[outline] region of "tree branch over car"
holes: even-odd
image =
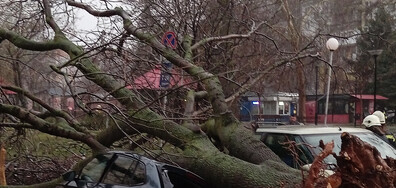
[[[236,138],[246,137],[247,138],[251,137],[249,131],[238,125],[238,121],[228,110],[228,108],[225,102],[225,97],[222,91],[222,87],[217,77],[186,60],[162,44],[152,36],[149,34],[140,32],[138,28],[134,27],[131,20],[128,19],[128,14],[119,8],[116,8],[117,11],[113,11],[112,14],[122,17],[125,29],[129,33],[149,45],[174,64],[184,70],[191,75],[202,81],[208,93],[208,97],[211,102],[215,117],[215,127],[217,131],[213,131],[217,134],[213,135],[219,138],[223,144],[227,147],[231,154],[248,161],[259,164],[268,159],[263,152],[261,156],[259,151],[253,149],[260,146],[264,148],[265,146],[260,142],[256,140],[251,141],[247,140],[243,142],[238,142]],[[240,152],[247,148],[251,148],[250,152]],[[233,134],[223,134],[229,131],[235,132]],[[101,14],[97,12],[95,13],[99,15],[110,15],[105,13]],[[79,6],[83,8],[88,6]]]
[[[166,112],[162,113],[155,104],[145,101],[143,94],[139,93],[135,87],[137,82],[122,80],[105,72],[104,66],[100,66],[101,61],[95,61],[95,56],[106,55],[105,51],[89,58],[87,50],[72,40],[64,30],[58,25],[60,21],[55,19],[55,15],[52,11],[57,4],[49,0],[43,0],[43,11],[46,23],[54,34],[53,38],[41,42],[37,39],[26,39],[15,31],[11,31],[4,27],[0,28],[0,38],[8,41],[17,47],[25,50],[42,51],[61,50],[69,55],[70,61],[67,66],[61,65],[51,70],[62,71],[69,67],[74,67],[88,80],[101,90],[105,96],[111,95],[111,101],[121,107],[115,110],[110,107],[108,113],[112,123],[100,130],[89,132],[80,126],[88,123],[73,119],[71,115],[51,107],[38,98],[16,87],[3,87],[21,93],[26,93],[26,96],[48,111],[49,116],[63,119],[62,123],[51,123],[46,117],[42,117],[18,106],[0,103],[0,112],[11,115],[26,123],[31,124],[31,128],[48,134],[80,141],[89,146],[94,153],[106,150],[118,141],[126,138],[131,142],[135,141],[129,135],[139,134],[166,142],[167,146],[163,151],[153,151],[159,159],[172,158],[178,164],[200,175],[213,186],[220,187],[291,187],[301,183],[300,172],[285,165],[278,156],[252,135],[251,131],[243,127],[232,111],[227,102],[237,97],[264,78],[267,73],[290,62],[309,57],[317,58],[317,55],[305,54],[290,55],[283,59],[275,61],[268,61],[262,71],[255,71],[256,76],[244,85],[232,95],[226,95],[219,73],[205,67],[198,58],[206,50],[206,44],[219,41],[234,42],[238,40],[246,41],[256,37],[261,25],[267,22],[256,22],[248,29],[241,29],[241,34],[228,33],[217,37],[199,37],[186,32],[182,40],[183,48],[174,50],[161,42],[155,31],[148,31],[139,26],[139,21],[133,19],[134,17],[120,6],[101,11],[95,9],[88,5],[75,1],[67,0],[65,6],[81,9],[96,17],[113,20],[121,20],[123,30],[116,35],[121,37],[125,42],[134,41],[122,46],[123,50],[130,47],[130,51],[138,51],[143,48],[152,49],[152,53],[161,56],[183,71],[181,75],[189,78],[199,83],[197,87],[184,90],[180,89],[182,97],[187,100],[181,105],[183,109],[181,113],[174,113],[175,119],[167,117]],[[199,121],[194,119],[197,106],[207,109],[205,119]],[[178,152],[173,157],[165,149],[172,149]],[[132,62],[122,62],[124,66],[129,66]],[[162,66],[159,64],[152,67],[157,68]],[[117,45],[109,41],[108,45]],[[137,45],[141,49],[132,49]],[[115,23],[114,32],[118,31]],[[136,71],[142,68],[137,65]],[[21,123],[21,127],[28,127]],[[157,91],[162,92],[166,89]]]

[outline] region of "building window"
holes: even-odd
[[[262,102],[263,104],[262,108],[263,110],[263,114],[268,114],[268,115],[272,114],[272,115],[276,114],[276,101],[266,101]]]
[[[250,113],[253,115],[265,114],[266,115],[273,115],[277,114],[276,107],[276,101],[262,101],[260,102],[256,101],[252,101]],[[285,110],[282,111],[286,111],[287,114],[289,111],[289,103],[287,103],[286,106],[287,106]]]
[[[328,114],[348,114],[349,112],[349,103],[347,100],[337,99],[333,99],[329,101],[328,106]],[[319,111],[318,109],[319,114],[325,114],[325,100],[320,100],[318,104],[319,106]]]
[[[258,115],[260,111],[259,109],[259,105],[260,105],[258,101],[253,101],[252,103],[251,110],[250,111],[252,115]]]
[[[280,115],[288,115],[289,113],[289,111],[290,107],[288,102],[286,102],[280,101],[278,104],[279,108],[278,113]]]

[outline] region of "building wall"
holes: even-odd
[[[270,94],[263,96],[259,97],[256,95],[250,95],[242,97],[240,101],[240,108],[239,119],[242,121],[256,121],[258,120],[268,122],[289,122],[290,115],[297,113],[297,109],[298,95],[293,93],[289,94],[285,93],[280,93],[276,94]]]

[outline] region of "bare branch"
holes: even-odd
[[[216,37],[212,37],[206,38],[198,42],[191,47],[192,50],[196,49],[201,46],[207,43],[215,41],[221,41],[233,39],[242,38],[248,38],[259,29],[261,25],[265,23],[265,22],[260,22],[256,28],[254,21],[251,28],[251,30],[246,34],[231,34],[229,35]]]
[[[46,21],[54,31],[55,33],[55,38],[60,37],[65,37],[62,31],[59,26],[58,26],[54,20],[51,12],[51,8],[48,0],[43,0],[45,16],[46,16]]]

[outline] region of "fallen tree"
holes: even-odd
[[[3,42],[7,40],[18,48],[27,50],[40,51],[62,50],[68,54],[71,60],[62,65],[50,67],[57,73],[67,76],[62,70],[66,67],[75,67],[87,79],[101,88],[119,102],[123,107],[109,106],[118,111],[119,115],[114,116],[112,125],[95,134],[89,131],[79,122],[69,114],[50,106],[27,91],[13,86],[4,86],[3,88],[22,94],[31,100],[45,108],[46,112],[42,113],[37,113],[18,106],[2,103],[0,105],[0,112],[15,117],[24,123],[7,124],[8,127],[35,129],[48,134],[71,139],[85,143],[95,152],[105,150],[117,141],[130,135],[145,133],[156,137],[179,149],[176,162],[200,175],[213,186],[220,187],[292,187],[301,182],[299,171],[287,167],[273,152],[257,139],[253,138],[251,131],[244,128],[229,109],[218,77],[192,62],[192,54],[193,50],[211,41],[225,40],[235,38],[247,38],[256,30],[259,25],[253,26],[251,31],[247,34],[230,35],[222,37],[207,38],[192,45],[191,37],[185,36],[182,42],[184,50],[184,56],[180,55],[163,44],[150,34],[144,32],[135,26],[128,13],[121,8],[98,11],[87,5],[73,1],[67,1],[68,5],[83,9],[94,16],[103,17],[116,17],[123,20],[124,35],[133,37],[141,41],[198,81],[204,86],[205,98],[211,103],[212,115],[201,125],[192,121],[179,123],[168,119],[152,109],[132,90],[128,89],[112,76],[106,74],[96,65],[92,61],[84,50],[69,39],[56,22],[51,12],[51,3],[47,0],[42,0],[43,11],[47,25],[54,33],[53,38],[45,41],[30,40],[15,32],[4,28],[0,28],[0,37]],[[32,185],[29,187],[53,187],[58,180],[38,185]],[[49,116],[63,119],[66,121],[49,122],[45,118]],[[227,153],[221,151],[213,144],[213,140],[226,149]],[[162,154],[166,160],[167,153],[164,149],[163,153],[155,154],[156,158],[161,159]],[[267,68],[265,71],[269,71],[285,61]],[[203,133],[191,127],[202,127]],[[148,154],[154,155],[149,150]]]
[[[176,164],[180,165],[200,175],[213,187],[302,187],[303,179],[299,170],[292,169],[285,164],[268,148],[260,141],[253,136],[251,131],[244,128],[232,112],[227,102],[231,101],[263,78],[266,73],[290,62],[309,57],[318,57],[318,55],[296,53],[288,58],[274,62],[263,69],[260,74],[247,82],[232,95],[227,98],[223,90],[223,86],[220,80],[220,75],[214,74],[207,70],[198,62],[194,61],[194,54],[199,53],[199,48],[203,48],[211,42],[251,38],[263,23],[258,24],[254,21],[249,30],[245,30],[245,34],[232,34],[216,37],[206,37],[196,41],[187,34],[181,38],[180,42],[184,50],[176,51],[165,45],[152,33],[146,31],[138,26],[131,14],[120,7],[112,8],[108,7],[104,10],[98,10],[86,4],[68,0],[64,6],[79,8],[96,17],[107,18],[121,20],[122,31],[118,36],[120,50],[126,38],[132,38],[151,50],[160,55],[192,78],[194,82],[200,84],[194,89],[189,88],[184,97],[186,103],[183,107],[184,111],[181,118],[173,118],[166,116],[166,112],[153,106],[153,102],[147,102],[144,95],[139,94],[136,89],[131,89],[110,72],[106,72],[93,59],[101,50],[94,53],[88,52],[78,44],[72,40],[58,24],[52,11],[57,4],[48,0],[43,0],[38,14],[42,14],[51,37],[45,40],[29,39],[7,27],[0,28],[0,38],[3,43],[7,41],[18,49],[43,52],[57,50],[64,52],[68,55],[68,61],[60,65],[52,65],[51,70],[65,77],[66,83],[70,85],[70,78],[84,77],[103,91],[105,97],[99,97],[101,105],[106,105],[107,109],[89,107],[77,94],[72,94],[79,107],[89,115],[94,116],[97,110],[107,114],[111,122],[104,128],[94,132],[86,128],[91,122],[80,122],[73,115],[48,104],[25,89],[13,86],[2,86],[1,88],[18,93],[33,101],[45,110],[39,112],[17,105],[4,102],[0,103],[0,112],[13,117],[13,123],[3,123],[2,126],[17,129],[34,129],[52,135],[66,138],[81,142],[90,147],[94,153],[109,149],[121,140],[127,138],[131,143],[136,142],[129,136],[137,135],[147,140],[148,135],[165,142],[166,147],[159,143],[158,150],[148,150],[143,147],[138,148],[147,155],[160,160],[171,160]],[[57,179],[41,184],[21,186],[19,187],[53,187],[62,180]],[[197,104],[208,104],[198,112],[194,108]],[[71,74],[66,70],[71,67],[77,69],[76,74]],[[307,181],[311,185],[315,185],[319,178]],[[203,118],[196,119],[198,114],[204,114]],[[198,103],[199,99],[204,99],[206,103]],[[316,168],[312,168],[312,173],[316,174]],[[119,49],[110,49],[118,53]],[[78,170],[80,168],[77,164],[74,168]],[[50,117],[57,121],[49,121]],[[113,101],[108,100],[109,95]]]

